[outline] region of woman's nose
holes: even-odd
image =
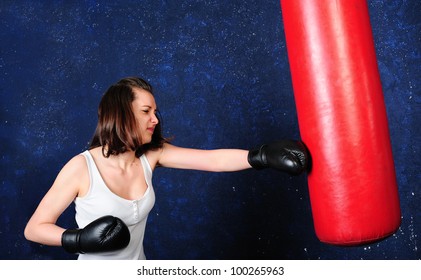
[[[151,122],[155,124],[158,124],[159,122],[159,121],[156,115],[154,113],[151,118]]]

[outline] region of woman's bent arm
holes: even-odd
[[[65,229],[57,225],[56,224],[58,218],[71,203],[78,194],[80,185],[88,180],[89,183],[86,167],[86,163],[84,157],[80,155],[75,157],[66,164],[60,172],[52,186],[43,198],[27,224],[24,232],[25,238],[31,241],[52,246],[61,246],[61,236]]]

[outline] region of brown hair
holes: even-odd
[[[130,150],[135,151],[137,158],[148,150],[161,148],[163,143],[167,142],[162,136],[162,128],[160,119],[157,115],[158,123],[155,129],[150,143],[143,144],[137,126],[137,122],[133,112],[132,103],[136,97],[132,89],[137,88],[143,89],[153,94],[153,90],[151,85],[143,79],[136,77],[128,77],[121,80],[114,85],[110,86],[101,99],[98,110],[98,123],[93,137],[89,149],[98,147],[102,147],[102,152],[105,157],[112,155],[117,155]]]

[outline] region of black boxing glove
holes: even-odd
[[[258,170],[265,168],[273,168],[280,171],[286,172],[292,175],[298,175],[307,170],[309,163],[309,153],[302,141],[285,140],[269,144],[265,144],[256,149],[248,151],[248,163],[254,168]]]
[[[70,253],[93,253],[115,251],[125,248],[130,243],[130,233],[128,228],[121,219],[111,216],[104,216],[92,222],[82,229],[67,229],[62,235],[61,242],[64,249]]]

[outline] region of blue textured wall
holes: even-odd
[[[173,143],[181,146],[210,149],[224,147],[248,148],[281,138],[299,137],[279,2],[275,0],[185,1],[148,0],[144,1],[122,1],[118,4],[108,1],[2,1],[0,5],[0,92],[1,96],[0,119],[1,138],[0,153],[0,259],[70,259],[76,257],[65,253],[62,249],[43,246],[25,241],[22,228],[66,161],[86,148],[96,124],[96,110],[100,97],[110,84],[125,76],[136,75],[147,78],[156,88],[158,106],[162,112],[165,136],[175,136]],[[421,129],[421,6],[420,1],[368,1],[389,120],[402,208],[402,226],[394,235],[383,241],[367,246],[344,248],[319,243],[314,233],[305,176],[294,178],[270,170],[215,174],[203,172],[158,169],[153,178],[158,199],[149,219],[145,241],[146,255],[151,259],[421,259],[421,175]],[[74,226],[73,209],[68,209],[58,222],[65,227]]]

